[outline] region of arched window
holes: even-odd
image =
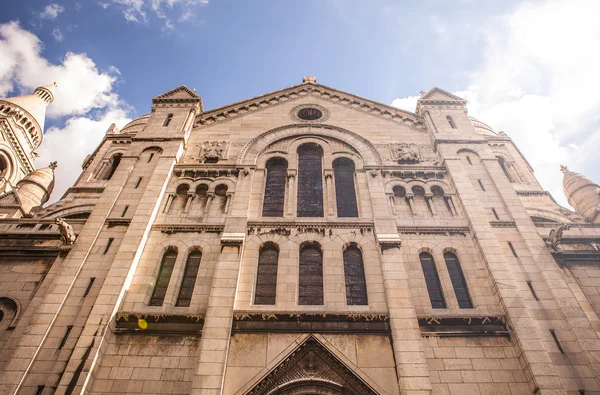
[[[459,261],[456,255],[450,252],[445,252],[444,257],[457,299],[460,308],[473,308],[473,306],[469,293],[465,278]]]
[[[177,197],[178,199],[179,197],[182,208],[185,208],[187,201],[189,188],[190,188],[188,184],[181,184],[177,187],[176,192]]]
[[[116,154],[112,157],[110,167],[104,178],[104,180],[110,180],[114,174],[120,163],[122,156],[123,155],[119,153],[117,154]]]
[[[333,164],[335,180],[336,200],[338,217],[358,217],[358,212],[355,188],[354,175],[355,165],[351,160],[346,158],[339,158],[334,161]]]
[[[288,164],[286,160],[281,158],[272,158],[266,162],[266,181],[263,205],[263,217],[283,217],[284,213],[284,207],[287,171]]]
[[[254,304],[261,305],[274,305],[276,301],[276,292],[278,263],[278,257],[279,251],[277,247],[274,243],[269,242],[262,247],[259,252],[258,268],[255,292]]]
[[[177,257],[177,251],[174,247],[170,247],[164,254],[161,263],[157,279],[149,304],[151,306],[162,306],[170,280],[175,262]]]
[[[0,177],[6,177],[7,174],[9,169],[8,162],[7,158],[4,155],[0,154]],[[0,180],[1,183],[3,181],[1,180]]]
[[[198,250],[193,250],[188,255],[185,268],[182,282],[179,290],[179,294],[176,302],[176,306],[183,307],[189,307],[193,293],[198,272],[202,257],[202,253]]]
[[[404,187],[400,186],[394,186],[393,189],[394,197],[398,199],[404,199],[406,196],[406,190]]]
[[[431,254],[423,251],[420,255],[421,264],[424,275],[429,296],[431,303],[433,309],[444,309],[446,306],[440,281],[434,260]]]
[[[345,249],[343,253],[346,294],[347,305],[368,305],[367,292],[362,253],[360,249],[353,243]]]
[[[307,143],[300,146],[298,150],[298,184],[297,217],[324,217],[323,202],[322,160],[323,151],[319,145],[312,143]]]
[[[446,117],[448,122],[452,129],[456,129],[456,126],[451,116],[448,116]]]
[[[219,184],[215,189],[215,196],[219,199],[218,214],[222,214],[226,211],[227,201],[227,193],[228,189],[227,185],[223,184]]]
[[[323,275],[322,254],[321,249],[318,243],[304,243],[300,249],[299,272],[299,305],[323,305]]]
[[[497,157],[498,162],[504,173],[507,178],[508,178],[509,182],[513,183],[514,181],[507,167],[507,165],[505,159],[501,157]]]

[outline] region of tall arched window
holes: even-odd
[[[334,161],[333,164],[335,180],[336,200],[338,217],[358,217],[358,212],[355,188],[354,175],[355,167],[354,162],[346,158],[339,158]]]
[[[431,303],[433,309],[441,309],[446,308],[446,304],[444,298],[442,289],[436,266],[432,255],[426,252],[422,252],[420,255],[421,264],[424,275],[429,296]]]
[[[104,178],[104,180],[110,180],[114,174],[120,163],[122,156],[123,155],[119,153],[117,154],[116,154],[112,157],[110,167]]]
[[[149,303],[150,306],[162,306],[170,280],[175,262],[177,257],[177,249],[173,247],[169,247],[163,256],[155,286]]]
[[[450,252],[445,252],[444,257],[457,299],[460,308],[473,308],[473,306],[469,293],[465,278],[459,261],[456,255]]]
[[[261,305],[274,305],[276,301],[277,271],[278,271],[278,257],[279,251],[277,247],[274,243],[269,242],[262,247],[259,252],[258,268],[255,292],[254,304]]]
[[[319,244],[314,242],[303,244],[300,249],[299,272],[299,305],[323,305],[323,276],[322,253]]]
[[[176,306],[183,307],[189,307],[193,293],[198,272],[202,257],[202,253],[198,250],[193,250],[188,255],[185,268],[182,282],[179,290],[179,294],[176,302]]]
[[[283,217],[284,213],[284,207],[287,171],[288,164],[286,160],[281,158],[270,158],[266,164],[266,172],[267,172],[263,206],[263,217]]]
[[[514,182],[513,178],[510,174],[509,169],[508,171],[507,165],[505,159],[501,157],[497,157],[498,162],[508,180],[512,183]]]
[[[343,253],[346,294],[347,305],[368,305],[366,283],[362,254],[361,251],[355,243],[353,243],[345,249]]]
[[[298,184],[297,217],[324,217],[323,202],[322,160],[323,151],[319,145],[312,143],[308,143],[301,145],[298,149]]]

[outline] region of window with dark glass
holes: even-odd
[[[447,120],[450,125],[452,129],[456,129],[456,126],[451,116],[447,116]]]
[[[299,109],[298,116],[299,118],[305,120],[317,120],[321,118],[323,116],[322,111],[316,108],[304,108],[300,110]]]
[[[300,146],[298,150],[298,182],[297,217],[323,217],[324,213],[323,204],[322,158],[323,152],[319,145],[312,143],[307,143]]]
[[[151,306],[162,306],[170,280],[177,256],[177,250],[173,248],[169,248],[164,254],[161,263],[157,279],[149,304]]]
[[[368,305],[366,282],[362,255],[361,251],[354,243],[345,249],[343,253],[346,294],[347,305]]]
[[[277,246],[272,243],[267,243],[260,249],[259,254],[257,278],[255,292],[254,304],[261,305],[274,305],[276,301],[277,271],[278,269],[278,256],[279,252]]]
[[[165,127],[169,126],[170,123],[173,117],[173,114],[168,114],[163,123],[163,127]]]
[[[299,269],[299,305],[323,305],[323,277],[322,256],[321,247],[316,243],[306,243],[301,246],[300,252]]]
[[[193,293],[197,276],[201,262],[202,254],[199,250],[194,250],[188,255],[184,271],[183,279],[179,290],[179,294],[176,302],[176,306],[183,307],[189,307]]]
[[[473,308],[473,306],[469,293],[465,278],[459,261],[456,255],[450,252],[445,252],[444,257],[457,299],[460,308]]]
[[[446,308],[446,304],[444,298],[442,289],[436,266],[432,255],[426,252],[422,252],[420,255],[421,264],[424,275],[429,296],[431,303],[433,309],[441,309]]]
[[[335,182],[336,197],[337,211],[338,217],[358,217],[358,212],[355,188],[354,175],[355,167],[352,160],[345,158],[338,158],[333,163]]]
[[[281,158],[271,158],[266,164],[266,181],[263,205],[263,217],[283,217],[284,213],[285,190],[286,188],[287,170],[288,164],[286,160]]]
[[[114,174],[120,163],[122,156],[122,154],[116,154],[112,157],[110,167],[104,178],[106,180],[110,180]]]
[[[406,190],[404,187],[400,186],[394,186],[393,189],[394,197],[402,199],[406,197]]]
[[[505,159],[501,157],[497,157],[497,159],[504,173],[507,178],[511,183],[514,182],[514,181],[509,172]]]

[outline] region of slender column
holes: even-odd
[[[415,213],[413,205],[414,194],[412,193],[407,193],[405,197],[406,200],[413,216],[415,215]]]
[[[325,186],[327,198],[328,210],[327,208],[328,216],[334,216],[334,212],[333,185],[333,177],[332,170],[325,170],[325,181],[326,185]]]
[[[443,197],[447,205],[450,209],[450,213],[454,216],[457,216],[458,214],[452,198],[452,197],[447,195]]]
[[[226,198],[226,202],[224,210],[224,214],[227,214],[229,211],[230,206],[232,197],[232,193],[227,193]]]
[[[432,215],[433,216],[437,215],[433,204],[433,194],[431,193],[426,193],[424,198],[427,204]]]
[[[168,194],[165,205],[163,211],[165,213],[169,213],[170,211],[172,202],[175,196],[175,194],[171,193],[169,194]]]
[[[195,194],[193,193],[188,193],[187,195],[186,204],[184,209],[184,213],[188,213],[189,210],[193,200],[194,200]]]
[[[397,214],[395,207],[395,198],[393,194],[388,194],[389,201],[391,210],[394,215],[398,215]]]
[[[297,198],[296,195],[297,191],[296,184],[296,174],[295,170],[288,170],[287,173],[287,204],[287,216],[295,216],[294,209]]]
[[[514,161],[511,161],[506,164],[513,177],[516,182],[522,182],[522,180],[517,171],[514,165]]]
[[[213,200],[215,196],[214,193],[207,193],[207,197],[205,206],[204,207],[202,212],[201,217],[204,218],[208,217],[210,213],[210,207]]]

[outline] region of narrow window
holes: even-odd
[[[565,354],[565,352],[556,334],[554,329],[551,329],[549,330],[557,347],[562,354]]]
[[[446,308],[446,304],[444,298],[440,280],[438,274],[435,263],[431,254],[424,252],[420,254],[420,260],[426,283],[432,308],[437,309],[442,309]]]
[[[345,249],[343,253],[346,294],[347,305],[368,305],[366,283],[362,253],[360,249],[353,243],[349,247]]]
[[[126,214],[128,210],[129,206],[130,205],[126,205],[122,213],[121,217],[124,217]]]
[[[513,183],[514,181],[509,172],[507,167],[505,159],[501,157],[497,157],[498,162],[509,182]]]
[[[467,162],[468,160],[469,165],[473,165],[473,164],[469,156],[466,156]]]
[[[263,205],[263,217],[283,217],[284,213],[285,190],[286,188],[287,170],[288,164],[286,160],[281,158],[271,158],[266,164],[266,181]]]
[[[305,243],[300,250],[299,273],[299,305],[323,305],[323,279],[322,254],[320,246],[316,243]]]
[[[509,247],[510,248],[512,253],[515,256],[513,257],[518,257],[518,256],[514,247],[512,243],[512,242],[509,241],[508,243]]]
[[[260,249],[259,253],[258,268],[255,292],[254,304],[259,305],[274,305],[276,302],[276,292],[278,263],[278,256],[279,252],[277,246],[272,243],[268,243]]]
[[[298,186],[297,217],[323,217],[323,192],[322,169],[322,156],[323,152],[321,147],[313,143],[308,143],[300,146],[298,150]]]
[[[451,116],[447,116],[446,118],[452,129],[456,129],[456,126]]]
[[[150,153],[149,157],[147,163],[148,161],[148,163],[152,161],[154,154],[155,153]]]
[[[183,278],[178,297],[176,302],[176,306],[181,307],[189,307],[193,293],[198,272],[202,256],[201,251],[195,250],[189,254],[187,259]]]
[[[103,255],[107,254],[110,249],[111,246],[114,240],[114,238],[109,238],[107,244],[103,253]]]
[[[531,280],[527,280],[526,282],[529,288],[532,295],[536,301],[538,301],[540,300],[538,296],[533,287]]]
[[[73,327],[72,325],[68,325],[66,329],[65,333],[58,347],[59,350],[63,348],[66,343],[66,342]]]
[[[137,189],[140,185],[143,177],[139,177],[134,189]]]
[[[116,154],[112,157],[111,161],[111,165],[109,170],[104,178],[106,180],[110,180],[119,166],[122,156],[122,154]]]
[[[88,286],[87,286],[85,291],[83,295],[84,298],[88,295],[91,290],[92,287],[94,283],[96,278],[95,277],[91,277],[89,280]]]
[[[481,179],[479,179],[477,180],[482,191],[486,191],[486,189],[485,189]]]
[[[164,127],[170,126],[169,125],[173,117],[173,114],[168,114],[163,124],[163,128]]]
[[[496,208],[491,208],[491,210],[496,220],[500,220],[500,219],[495,209]]]
[[[469,293],[464,275],[459,261],[456,255],[450,252],[445,252],[444,256],[446,263],[454,289],[458,303],[460,308],[473,308],[472,302]]]
[[[177,256],[177,250],[173,248],[169,248],[163,256],[159,271],[158,276],[149,305],[152,306],[162,306],[172,273]]]
[[[38,385],[37,388],[35,395],[42,395],[45,388],[45,385]]]
[[[333,165],[334,171],[337,211],[338,217],[358,217],[358,212],[355,188],[354,175],[355,168],[354,164],[351,160],[344,158],[334,160]]]

